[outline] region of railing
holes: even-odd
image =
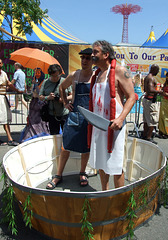
[[[139,138],[140,137],[140,133],[139,133],[141,125],[143,124],[143,113],[142,104],[142,100],[144,96],[144,94],[142,94],[142,96],[138,99],[134,105],[132,110],[131,111],[128,115],[126,119],[126,123],[133,125],[133,130],[130,131],[130,134],[135,136]]]
[[[9,101],[11,107],[12,115],[12,120],[11,125],[26,125],[27,121],[28,112],[29,106],[31,100],[31,96],[29,95],[24,94],[20,94],[13,92],[7,92],[7,97]],[[15,112],[16,100],[16,95],[19,99],[18,102],[19,100],[18,106],[16,111]],[[25,107],[21,99],[23,99],[26,104],[27,107]],[[25,102],[25,96],[27,96],[27,100]]]
[[[26,125],[27,123],[27,118],[29,110],[29,105],[31,100],[31,96],[26,94],[20,94],[12,92],[8,92],[7,95],[9,102],[11,106],[12,116],[12,121],[11,125]],[[133,125],[133,129],[131,126],[131,132],[130,130],[131,135],[135,135],[136,137],[140,137],[139,132],[143,119],[142,121],[142,116],[143,114],[141,113],[142,101],[144,95],[142,95],[140,99],[137,100],[134,106],[135,111],[129,113],[126,119],[126,123]],[[15,96],[18,95],[18,97],[23,97],[21,98],[26,99],[26,102],[27,108],[25,107],[20,98],[17,110],[17,112],[13,111],[15,110],[16,103],[16,99]]]

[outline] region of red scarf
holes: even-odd
[[[115,95],[116,97],[115,90],[115,73],[116,61],[114,58],[111,62],[111,67],[109,77],[110,96],[111,97],[110,104],[110,120],[116,119],[115,118],[116,108]],[[93,111],[92,91],[92,89],[95,83],[97,75],[98,75],[101,70],[100,67],[99,70],[98,68],[92,78],[91,82],[90,91],[89,109],[91,111]],[[109,126],[108,131],[108,144],[107,149],[110,154],[112,152],[112,148],[114,132]],[[92,125],[90,124],[88,124],[88,143],[89,149],[91,144],[92,129]]]

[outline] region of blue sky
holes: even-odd
[[[97,40],[101,40],[105,39],[115,45],[120,42],[121,42],[122,36],[123,18],[121,14],[116,14],[110,11],[113,6],[123,4],[129,4],[138,5],[142,7],[142,11],[135,14],[130,14],[128,21],[128,39],[129,43],[141,45],[146,41],[150,34],[151,26],[153,26],[153,30],[157,39],[167,30],[168,26],[168,14],[167,10],[168,4],[167,0],[135,0],[129,1],[121,0],[83,0],[85,1],[77,0],[60,0],[62,1],[54,0],[41,0],[41,4],[40,6],[43,10],[47,8],[48,10],[48,16],[50,17],[69,33],[82,40],[89,43],[92,43]]]

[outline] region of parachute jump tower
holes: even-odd
[[[142,8],[138,5],[133,5],[131,4],[127,5],[127,3],[125,4],[117,5],[111,8],[111,12],[113,12],[117,14],[119,13],[123,15],[123,24],[122,39],[122,43],[128,43],[128,18],[131,13],[136,13],[142,10]]]

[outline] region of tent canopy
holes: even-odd
[[[153,48],[168,48],[168,28],[161,37],[155,42],[150,46]]]
[[[18,35],[18,36],[26,40],[24,41],[33,42],[38,42],[57,43],[59,44],[64,43],[87,43],[75,37],[69,33],[61,27],[53,20],[49,17],[42,19],[42,24],[37,25],[32,21],[33,28],[32,29],[33,31],[31,35],[27,34],[22,35]],[[2,23],[0,26],[8,32],[10,32],[9,26],[8,25],[5,19],[0,15],[0,19]],[[13,35],[17,36],[17,32],[15,28],[13,28]],[[11,40],[11,36],[5,36],[5,40]]]

